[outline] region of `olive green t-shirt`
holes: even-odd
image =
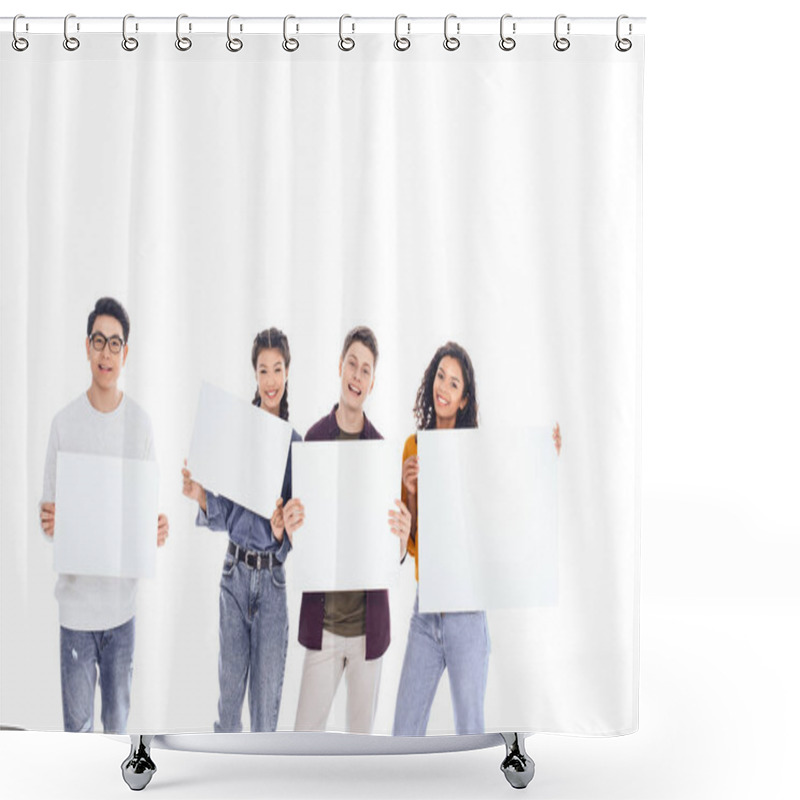
[[[366,591],[339,591],[325,593],[325,606],[323,622],[323,629],[340,636],[351,637],[365,635],[366,627]],[[337,440],[356,440],[360,438],[360,433],[348,433],[340,430]]]

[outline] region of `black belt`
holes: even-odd
[[[231,555],[238,561],[242,561],[248,566],[255,569],[267,569],[271,570],[275,567],[282,565],[282,562],[278,560],[273,552],[267,552],[247,551],[230,540],[227,552]]]

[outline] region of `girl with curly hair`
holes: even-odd
[[[407,645],[398,691],[393,729],[393,735],[422,735],[426,733],[431,707],[443,672],[447,668],[456,734],[484,733],[484,705],[490,649],[490,642],[485,611],[438,613],[420,613],[418,592],[410,623]],[[468,428],[478,427],[478,403],[474,369],[467,351],[455,342],[448,342],[437,350],[426,370],[417,393],[414,414],[418,430]],[[403,454],[402,497],[412,516],[407,552],[414,557],[416,578],[419,582],[417,507],[417,481],[419,470],[416,433],[406,440]],[[553,432],[556,449],[560,450],[560,431],[557,425]]]

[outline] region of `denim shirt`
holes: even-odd
[[[286,533],[280,543],[273,536],[270,520],[243,507],[223,496],[206,491],[206,500],[207,508],[205,512],[199,507],[195,525],[217,530],[227,530],[231,541],[247,550],[262,552],[272,552],[280,562],[284,562],[292,546]],[[285,505],[292,497],[291,474],[291,449],[290,447],[281,495]],[[292,442],[302,441],[302,437],[293,429],[292,434]]]

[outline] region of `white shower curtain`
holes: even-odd
[[[182,496],[181,466],[189,453],[201,385],[206,381],[249,403],[256,386],[249,353],[255,333],[273,325],[286,332],[291,346],[290,423],[302,436],[340,397],[339,357],[346,332],[361,324],[373,329],[381,349],[365,413],[396,450],[398,476],[405,438],[416,430],[412,410],[423,373],[439,345],[455,340],[472,356],[479,403],[479,430],[501,464],[508,431],[559,427],[563,443],[557,461],[557,536],[552,558],[553,589],[545,598],[531,585],[531,601],[486,610],[491,646],[485,696],[485,729],[613,735],[637,729],[638,659],[642,36],[625,53],[616,48],[613,24],[605,35],[573,36],[569,50],[558,52],[552,34],[518,35],[513,51],[499,49],[497,35],[463,35],[458,50],[446,51],[438,34],[412,36],[409,50],[396,50],[391,32],[355,35],[352,51],[339,49],[335,21],[328,34],[298,35],[299,49],[287,52],[280,33],[247,36],[239,53],[227,50],[224,23],[180,52],[171,33],[140,33],[138,49],[126,53],[117,34],[84,33],[75,52],[65,50],[61,34],[30,34],[28,50],[18,53],[2,35],[0,356],[2,611],[0,723],[34,729],[63,730],[53,548],[40,529],[39,512],[51,419],[90,385],[85,322],[98,297],[117,297],[130,314],[129,350],[120,387],[150,415],[159,474],[159,510],[169,517],[170,536],[156,556],[156,577],[139,579],[129,732],[209,732],[217,715],[220,568],[228,542],[224,534],[195,526],[196,504]],[[391,642],[383,657],[373,732],[390,734],[416,588],[413,560],[407,559],[389,584]],[[278,730],[293,730],[306,648],[297,641],[302,587],[293,582],[293,555],[286,559],[288,639]],[[477,563],[513,562],[522,542],[515,531],[485,529]],[[454,733],[452,702],[444,679],[435,696],[427,733]],[[338,692],[328,730],[346,730],[345,694]]]

